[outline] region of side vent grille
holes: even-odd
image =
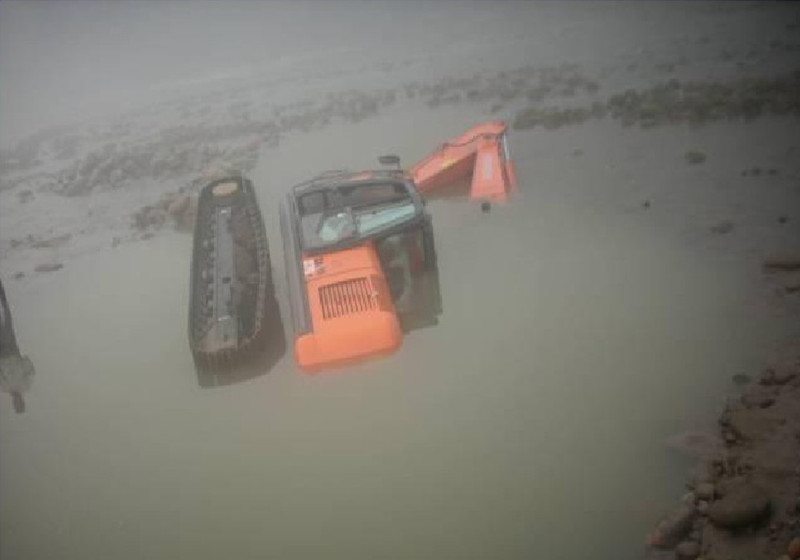
[[[369,280],[365,278],[349,280],[321,287],[319,291],[320,302],[324,319],[330,319],[352,314],[365,312],[375,309],[377,306]]]

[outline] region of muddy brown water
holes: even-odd
[[[732,143],[724,125],[698,134],[681,128],[649,132],[625,131],[609,123],[593,123],[561,131],[514,133],[511,146],[522,189],[513,204],[482,214],[476,206],[459,200],[431,201],[444,311],[439,326],[411,333],[395,357],[312,378],[298,373],[289,351],[270,372],[249,381],[207,391],[197,386],[186,333],[191,237],[175,233],[73,259],[61,270],[7,286],[21,349],[33,359],[37,372],[25,415],[14,415],[4,394],[0,409],[2,557],[26,559],[138,558],[508,558],[642,558],[644,535],[680,493],[689,463],[664,449],[666,436],[712,419],[732,374],[755,368],[778,328],[763,307],[751,252],[720,259],[725,240],[708,238],[718,200],[750,187],[720,192],[702,188],[716,172],[737,176],[751,154],[767,148],[741,143],[712,153],[706,168],[686,168],[684,150]],[[446,138],[487,117],[463,105],[432,111],[400,106],[365,122],[284,138],[278,150],[265,150],[252,176],[264,214],[284,321],[288,320],[276,203],[289,186],[328,168],[370,168],[378,155],[393,151],[410,164]],[[571,6],[557,18],[569,37],[591,24],[592,16]],[[763,203],[765,215],[787,207],[788,195]],[[726,23],[732,30],[747,24],[746,13]],[[510,51],[522,27],[501,44]],[[644,198],[653,199],[651,212],[640,209]],[[669,38],[683,40],[677,23]]]
[[[628,213],[595,205],[592,189],[614,188],[597,175],[583,196],[569,195],[570,181],[536,169],[537,135],[514,135],[522,191],[515,203],[485,215],[465,201],[432,201],[444,311],[439,326],[410,334],[396,357],[313,378],[298,373],[289,354],[266,375],[229,387],[203,391],[196,385],[186,334],[190,237],[176,234],[77,259],[65,270],[9,288],[22,347],[35,360],[37,376],[25,417],[2,408],[3,547],[10,557],[366,558],[571,557],[577,538],[601,557],[634,558],[640,554],[643,535],[679,487],[686,465],[663,449],[663,438],[703,415],[733,366],[756,361],[764,334],[763,318],[752,306],[752,285],[733,265],[711,260]],[[352,127],[357,146],[338,143],[340,130],[323,131],[264,156],[253,176],[267,222],[279,298],[285,290],[275,203],[282,189],[303,173],[327,168],[329,161],[308,162],[308,147],[327,147],[325,159],[366,165],[386,127],[379,120]],[[414,139],[458,126],[456,111],[428,116],[425,126],[395,125],[393,139],[399,153],[419,151]]]

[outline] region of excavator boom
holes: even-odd
[[[446,142],[437,150],[411,168],[409,172],[418,190],[425,195],[432,194],[446,186],[467,178],[471,178],[469,197],[473,200],[495,202],[505,202],[510,194],[517,189],[516,173],[514,163],[509,154],[506,123],[502,121],[492,121],[475,126],[463,134]]]

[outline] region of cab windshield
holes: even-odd
[[[299,198],[299,205],[302,229],[303,243],[305,249],[317,249],[338,243],[347,239],[368,236],[413,218],[416,212],[414,203],[404,185],[397,183],[383,183],[378,184],[348,185],[316,191],[303,195]]]

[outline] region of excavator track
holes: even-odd
[[[269,250],[263,220],[251,181],[243,177],[235,176],[215,181],[203,188],[199,197],[191,269],[191,287],[189,317],[189,341],[201,385],[218,384],[212,377],[245,363],[260,354],[270,343],[272,314],[279,313],[272,282]]]

